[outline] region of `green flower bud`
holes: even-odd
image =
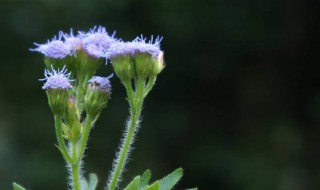
[[[102,110],[102,109],[106,107],[111,94],[111,85],[109,79],[113,76],[105,77],[94,76],[93,78],[88,81],[89,85],[88,86],[87,92],[84,99],[84,107],[87,114],[94,116],[98,115]]]
[[[65,111],[67,107],[68,91],[69,90],[58,88],[56,89],[47,89],[46,92],[48,98],[48,102],[52,112],[56,115],[60,115],[64,114]]]
[[[149,75],[151,76],[155,76],[159,74],[163,69],[165,67],[164,62],[164,54],[162,50],[158,55],[157,59],[153,58],[152,63],[152,64]]]
[[[153,56],[147,53],[137,53],[134,57],[134,63],[136,74],[138,79],[146,79],[148,76],[153,65],[151,64],[155,61],[154,60]]]
[[[71,139],[77,139],[80,137],[81,131],[80,115],[78,112],[78,111],[76,103],[76,99],[73,97],[69,97],[67,103],[67,108],[65,112],[64,119],[65,122],[68,129],[65,133],[66,138]]]
[[[122,81],[130,81],[135,77],[135,73],[134,66],[132,59],[130,55],[121,55],[123,56],[118,56],[111,59],[112,63],[112,65],[116,74],[120,79]]]

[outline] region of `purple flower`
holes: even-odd
[[[134,47],[130,44],[133,42],[119,42],[112,44],[108,50],[107,51],[105,55],[105,57],[108,59],[112,59],[110,58],[126,55],[130,55],[130,56],[134,55],[135,51],[132,47]]]
[[[113,36],[115,35],[109,36],[105,28],[100,26],[98,27],[94,27],[94,28],[90,30],[90,32],[83,34],[85,33],[80,33],[80,35],[82,38],[83,43],[83,47],[87,52],[88,54],[97,58],[103,57],[104,53],[113,43],[117,42],[117,38],[116,40]]]
[[[75,80],[70,80],[69,78],[71,74],[72,73],[67,73],[67,71],[64,66],[62,70],[53,70],[55,69],[51,66],[52,71],[45,69],[45,74],[44,72],[45,78],[43,79],[38,79],[41,81],[46,81],[42,88],[43,89],[45,90],[50,89],[64,89],[68,90],[73,87],[70,83],[70,81],[74,81]]]
[[[95,76],[91,78],[88,82],[88,83],[93,84],[93,87],[101,90],[108,93],[111,92],[111,85],[109,79],[113,77],[113,75],[112,73],[109,77],[105,77]]]
[[[49,41],[45,44],[39,44],[35,43],[35,45],[39,47],[32,49],[29,50],[39,52],[43,54],[47,57],[59,59],[61,59],[71,54],[71,52],[70,47],[65,44],[61,39],[63,35],[63,33],[61,32],[59,32],[59,36],[57,40],[56,36],[50,41]]]
[[[73,54],[78,50],[82,49],[83,45],[83,43],[81,35],[74,36],[73,31],[71,28],[70,34],[63,34],[63,35],[65,42],[64,40],[65,45],[69,47],[69,48]]]
[[[142,36],[138,37],[131,42],[119,42],[112,44],[105,54],[105,57],[109,59],[119,56],[128,55],[134,56],[137,53],[146,53],[151,55],[156,58],[159,54],[161,52],[160,47],[160,43],[162,39],[163,38],[157,37],[153,43],[153,36],[150,37],[152,38],[148,41]]]

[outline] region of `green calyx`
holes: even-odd
[[[122,82],[125,83],[134,79],[144,80],[151,77],[155,77],[162,71],[164,67],[163,52],[160,52],[157,58],[147,53],[136,53],[132,58],[130,55],[126,55],[113,58],[112,59],[112,64],[115,72]]]
[[[64,89],[59,88],[55,89],[47,89],[46,92],[48,98],[48,102],[52,112],[56,115],[60,115],[64,114],[67,107],[68,94],[69,94],[67,89]]]
[[[84,100],[84,106],[86,113],[91,114],[89,115],[95,116],[99,114],[107,105],[109,98],[111,94],[111,91],[106,91],[99,88],[100,87],[96,85],[98,84],[90,83],[89,84]]]
[[[116,74],[120,79],[122,81],[130,81],[135,77],[135,73],[133,61],[130,55],[123,55],[125,56],[121,56],[113,58],[112,59],[112,65]]]
[[[76,103],[76,99],[73,97],[69,97],[67,103],[67,108],[64,115],[64,121],[66,125],[63,126],[64,137],[69,140],[76,140],[80,137],[81,133],[80,112],[79,114]]]

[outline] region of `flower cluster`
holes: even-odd
[[[125,87],[127,92],[130,109],[130,117],[125,130],[124,137],[114,162],[114,167],[107,184],[109,190],[115,190],[119,181],[130,151],[133,142],[141,121],[140,116],[144,99],[155,84],[157,75],[164,69],[163,52],[160,48],[161,37],[153,38],[149,40],[142,36],[128,42],[123,41],[114,37],[114,35],[109,35],[104,27],[99,26],[93,28],[87,32],[79,31],[75,33],[71,29],[70,33],[61,32],[51,40],[44,44],[34,43],[37,47],[29,50],[39,52],[44,55],[44,62],[47,68],[45,71],[45,78],[40,80],[45,82],[42,88],[46,91],[50,108],[54,115],[58,148],[70,168],[71,184],[73,190],[89,189],[83,188],[82,181],[85,180],[80,170],[82,160],[88,139],[90,131],[100,115],[102,111],[107,105],[111,95],[111,86],[110,79],[113,75],[112,73],[109,77],[95,76],[98,69],[105,61],[105,59],[110,60],[115,73]]]
[[[47,57],[58,59],[62,59],[69,55],[76,55],[76,51],[84,50],[86,53],[95,58],[100,58],[104,56],[104,52],[109,48],[111,44],[118,41],[112,36],[110,36],[104,27],[98,26],[100,27],[95,27],[86,33],[80,31],[75,35],[72,30],[68,33],[64,33],[60,31],[58,37],[55,36],[52,40],[44,44],[40,44],[34,43],[38,47],[30,50],[39,52],[43,54]]]

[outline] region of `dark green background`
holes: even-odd
[[[71,27],[75,30],[88,30],[95,25],[106,26],[109,32],[118,31],[116,36],[129,41],[141,34],[148,36],[152,34],[164,36],[162,48],[165,52],[166,67],[159,77],[156,85],[144,105],[142,127],[137,137],[134,150],[124,176],[123,184],[149,167],[153,172],[154,179],[161,177],[181,165],[186,173],[176,189],[198,186],[202,190],[320,190],[320,60],[320,24],[319,1],[287,0],[131,0],[2,0],[0,5],[0,190],[9,190],[11,182],[15,181],[33,190],[54,190],[67,189],[65,165],[55,145],[53,118],[47,104],[47,99],[38,79],[43,77],[44,66],[41,55],[27,50],[34,47],[33,42],[44,43],[60,30],[69,31]],[[91,134],[86,158],[85,171],[98,173],[100,190],[105,183],[128,112],[124,89],[115,76],[112,80],[113,90],[112,99]],[[105,75],[112,73],[112,65],[102,66],[99,73]]]

